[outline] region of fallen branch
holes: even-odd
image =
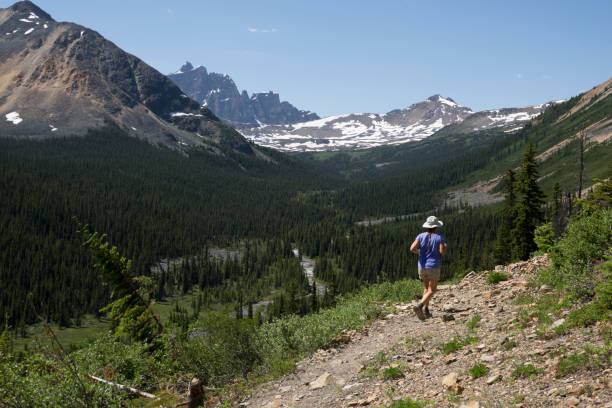
[[[134,388],[117,383],[114,383],[88,374],[89,378],[96,381],[104,383],[136,395],[147,398],[156,399],[158,398],[155,395],[145,392],[139,390]]]

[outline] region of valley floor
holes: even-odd
[[[560,362],[574,361],[571,356],[580,356],[590,349],[605,350],[602,334],[604,324],[585,329],[573,329],[561,336],[551,329],[561,324],[569,311],[551,317],[550,322],[543,325],[536,317],[525,312],[532,305],[519,302],[530,294],[544,295],[549,288],[528,288],[528,281],[536,269],[548,263],[545,256],[503,267],[509,279],[493,285],[486,282],[487,274],[470,274],[457,284],[441,287],[431,307],[434,317],[423,322],[418,320],[409,304],[394,304],[395,311],[358,332],[349,332],[339,336],[337,344],[326,350],[319,350],[308,358],[296,364],[294,372],[263,386],[238,405],[242,407],[341,407],[364,406],[387,407],[395,401],[411,399],[425,403],[430,407],[612,407],[610,355],[605,355],[578,362],[570,369],[562,370]],[[469,374],[477,362],[481,367],[481,376]]]

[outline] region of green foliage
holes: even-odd
[[[257,332],[255,322],[250,319],[235,319],[224,313],[214,312],[206,312],[198,321],[186,337],[172,340],[172,358],[177,361],[181,370],[192,373],[206,384],[221,386],[236,377],[246,377],[262,360],[257,342]]]
[[[13,407],[63,407],[70,408],[93,407],[122,407],[121,398],[108,386],[102,384],[86,381],[81,374],[76,375],[67,366],[62,364],[63,360],[53,353],[48,357],[40,353],[30,353],[20,356],[8,356],[0,354],[0,401],[2,406]]]
[[[462,346],[461,342],[456,339],[455,339],[443,344],[442,349],[443,354],[447,355],[452,353],[458,351]]]
[[[488,274],[487,278],[487,282],[490,284],[495,284],[501,281],[507,280],[508,279],[508,275],[502,272],[494,271],[492,271]]]
[[[37,320],[33,308],[24,306],[24,300],[30,291],[38,314],[65,327],[76,325],[84,314],[100,315],[99,309],[108,304],[110,289],[102,284],[90,258],[83,256],[80,239],[70,218],[75,216],[92,226],[92,230],[104,231],[123,256],[132,260],[133,276],[149,276],[150,269],[162,259],[174,259],[197,253],[207,246],[219,245],[224,247],[243,239],[283,238],[292,230],[309,230],[323,219],[346,226],[345,221],[335,219],[336,210],[315,204],[321,189],[337,186],[335,182],[286,155],[262,148],[273,163],[229,151],[221,155],[195,149],[185,155],[129,137],[115,127],[90,132],[87,136],[46,140],[17,140],[0,137],[0,219],[3,223],[0,246],[0,317],[9,312],[11,326],[20,331]]]
[[[86,346],[70,354],[80,371],[89,374],[136,388],[145,391],[152,392],[156,391],[156,384],[159,379],[172,375],[170,358],[167,347],[160,347],[152,352],[146,343],[134,342],[127,344],[119,341],[113,336],[107,333],[99,337]]]
[[[611,311],[610,308],[606,308],[599,301],[594,301],[570,312],[563,326],[566,329],[574,327],[586,327],[591,326],[600,321],[604,321],[609,319]]]
[[[537,223],[542,220],[543,215],[541,207],[544,202],[544,194],[537,183],[539,177],[538,173],[535,148],[530,142],[524,155],[517,181],[517,191],[519,196],[515,206],[515,217],[511,234],[512,238],[512,251],[515,258],[524,260],[528,259],[529,255],[536,249],[534,238],[535,230]]]
[[[530,363],[527,364],[521,363],[515,366],[511,374],[512,379],[525,378],[534,378],[545,370],[537,368]]]
[[[489,373],[490,369],[483,364],[477,362],[470,368],[469,373],[472,378],[476,379],[484,376]]]
[[[501,224],[498,230],[497,241],[495,248],[495,262],[498,264],[505,264],[511,259],[512,245],[511,233],[513,226],[516,200],[515,183],[516,183],[514,170],[508,169],[504,178],[504,204],[500,214]]]
[[[561,358],[558,363],[556,377],[563,377],[576,371],[581,368],[594,368],[601,367],[609,363],[609,359],[612,354],[612,347],[606,346],[601,348],[587,345],[582,353],[570,354]]]
[[[97,233],[89,233],[87,226],[79,224],[79,231],[84,239],[83,246],[88,247],[97,262],[95,266],[100,269],[105,283],[113,286],[111,296],[117,299],[101,310],[110,312],[110,316],[113,321],[113,328],[116,336],[124,341],[150,341],[160,334],[163,329],[158,317],[152,311],[153,304],[148,298],[148,290],[151,286],[151,280],[146,277],[130,277],[131,262],[120,256],[116,247],[109,247],[109,243],[105,241],[106,235],[101,236]]]
[[[477,327],[479,327],[482,317],[478,314],[475,314],[467,323],[466,321],[466,326],[470,332],[474,332]]]
[[[549,222],[549,223],[542,224],[536,227],[534,239],[535,242],[539,251],[546,253],[550,252],[551,249],[555,243],[555,233],[553,228],[553,224]]]
[[[580,200],[577,204],[581,210],[581,215],[590,215],[603,209],[610,208],[612,205],[612,181],[610,178],[603,180],[595,177],[594,181],[600,184],[590,193],[586,199]],[[609,174],[612,174],[612,165],[609,168]]]
[[[404,374],[402,370],[396,367],[389,367],[382,370],[382,378],[385,380],[392,379],[396,379],[400,378],[404,376]]]
[[[403,399],[398,401],[394,401],[392,404],[387,407],[389,408],[423,408],[427,405],[426,404],[425,402],[415,401],[410,398],[405,398]]]
[[[8,313],[5,317],[5,321],[4,328],[0,336],[0,354],[9,355],[12,351],[12,343],[9,331],[8,318]]]
[[[467,345],[472,344],[478,341],[478,337],[473,337],[468,335],[462,338],[461,337],[457,337],[450,341],[446,343],[442,344],[441,349],[443,354],[447,355],[457,351]]]
[[[599,280],[594,272],[599,260],[603,259],[609,252],[612,245],[612,210],[606,209],[587,216],[573,219],[568,226],[565,234],[551,250],[549,256],[552,262],[550,270],[539,276],[548,283],[555,286],[559,289],[566,289],[579,298],[588,299],[593,297]]]

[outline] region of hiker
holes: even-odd
[[[204,395],[202,386],[200,380],[197,378],[193,378],[190,383],[189,388],[186,394],[187,401],[174,405],[174,408],[181,406],[186,406],[189,408],[193,408],[200,407],[204,405]]]
[[[439,279],[440,279],[441,255],[445,255],[447,247],[446,239],[441,235],[436,232],[438,227],[442,226],[444,223],[434,216],[429,216],[423,226],[427,231],[418,235],[410,247],[410,251],[419,255],[418,262],[418,274],[424,285],[424,292],[421,301],[413,309],[417,316],[421,321],[432,316],[429,310],[429,303],[436,290]]]

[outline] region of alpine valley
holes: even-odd
[[[568,99],[520,108],[502,108],[476,112],[441,94],[385,114],[357,113],[323,118],[282,101],[276,92],[241,92],[230,77],[187,63],[168,77],[93,30],[75,23],[59,22],[29,0],[0,10],[0,326],[0,407],[151,407],[187,405],[217,407],[474,407],[605,406],[612,396],[609,386],[612,248],[612,78]],[[412,312],[424,292],[410,247],[425,218],[433,214],[442,220],[448,251],[442,261],[440,293],[431,302],[433,317],[421,322]]]

